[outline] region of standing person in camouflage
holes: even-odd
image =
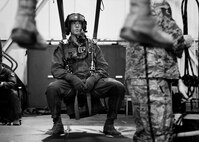
[[[46,91],[46,96],[49,108],[50,108],[53,120],[53,128],[46,133],[52,135],[60,134],[64,133],[64,130],[61,118],[61,105],[62,99],[66,105],[67,113],[70,117],[74,109],[74,103],[76,91],[78,91],[78,97],[83,97],[85,93],[90,92],[92,98],[98,99],[101,98],[108,97],[108,105],[107,118],[103,129],[103,133],[115,136],[122,134],[114,128],[114,121],[117,117],[117,113],[121,106],[122,101],[124,97],[125,90],[124,85],[120,82],[112,78],[109,78],[107,70],[108,68],[108,63],[106,62],[101,49],[98,45],[91,40],[87,38],[85,34],[87,27],[87,22],[82,14],[77,13],[73,13],[68,15],[65,22],[66,34],[70,35],[67,43],[63,43],[58,46],[54,52],[52,60],[52,64],[51,71],[56,81],[50,83]],[[83,99],[79,101],[85,101]]]
[[[134,120],[136,124],[136,131],[133,137],[133,142],[167,142],[171,140],[172,128],[173,123],[172,102],[171,90],[170,89],[167,80],[172,79],[179,79],[179,70],[177,64],[177,57],[181,57],[183,50],[186,46],[181,29],[177,26],[176,22],[172,18],[172,12],[169,4],[164,0],[153,0],[157,2],[152,1],[151,14],[155,17],[158,27],[164,32],[172,36],[174,41],[173,46],[149,46],[143,42],[132,42],[132,40],[126,50],[126,79],[128,91],[132,97],[133,108],[134,116]],[[147,71],[148,78],[146,78],[146,64],[148,68]],[[149,87],[149,90],[146,88]],[[149,94],[149,99],[148,96],[148,92]]]

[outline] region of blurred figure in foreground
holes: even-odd
[[[15,42],[20,46],[24,48],[31,49],[45,49],[46,47],[46,45],[43,39],[37,29],[36,24],[35,15],[36,17],[36,10],[37,0],[18,0],[18,8],[17,13],[15,19],[15,24],[11,33],[11,37],[14,42]]]
[[[144,44],[146,44],[152,46],[160,46],[165,47],[172,46],[173,42],[173,41],[172,37],[168,34],[164,32],[158,27],[154,18],[152,15],[151,10],[151,1],[149,0],[130,0],[130,11],[126,18],[125,22],[120,34],[121,37],[129,41],[133,41],[141,42]]]

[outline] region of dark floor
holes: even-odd
[[[117,129],[122,133],[122,137],[115,138],[106,136],[101,133],[106,116],[105,114],[99,114],[91,117],[85,118],[79,120],[69,119],[69,118],[66,114],[62,114],[62,120],[64,125],[65,133],[64,135],[53,137],[45,134],[46,131],[52,127],[52,121],[50,117],[50,115],[31,115],[22,117],[22,125],[18,126],[10,126],[4,125],[0,123],[0,142],[130,142],[132,141],[132,137],[135,130],[135,126],[133,122],[132,115],[127,116],[123,114],[118,114],[118,118],[115,122],[116,129]]]

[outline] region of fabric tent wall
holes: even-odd
[[[100,15],[99,27],[98,36],[99,39],[119,39],[119,31],[122,26],[127,13],[129,12],[129,8],[130,0],[103,0],[103,4],[101,6],[102,9]],[[38,28],[43,37],[48,40],[51,39],[61,39],[61,33],[58,13],[56,0],[49,0],[41,10],[36,18]],[[79,12],[85,15],[88,22],[88,36],[92,37],[94,25],[95,12],[96,0],[64,0],[64,12],[65,18],[70,13],[75,12]],[[0,21],[0,28],[1,26],[0,35],[2,40],[6,40],[10,37],[10,32],[13,26],[17,8],[18,4],[18,0],[13,1],[9,0],[0,0],[0,19],[4,19]],[[199,23],[198,22],[198,15],[197,6],[195,0],[188,1],[188,9],[189,24],[190,34],[195,38],[197,38],[197,31]],[[171,4],[174,19],[175,19],[180,27],[182,27],[181,4],[182,0],[166,0]],[[41,1],[43,0],[38,0],[38,5]]]
[[[99,33],[98,37],[101,39],[119,39],[119,32],[124,21],[125,17],[129,10],[129,0],[103,0],[103,4],[101,5],[102,9],[100,14]],[[48,0],[46,4],[42,8],[36,17],[37,27],[44,39],[48,40],[52,39],[57,40],[61,40],[61,31],[58,11],[57,4],[57,0]],[[70,13],[77,12],[81,13],[85,16],[88,23],[88,37],[92,37],[94,25],[95,14],[96,2],[98,0],[63,0],[64,13],[65,17]],[[0,0],[0,20],[1,18],[0,25],[1,28],[0,33],[1,39],[6,40],[9,38],[14,22],[18,4],[18,0],[10,1],[12,0]],[[39,5],[42,0],[38,0],[38,5]]]

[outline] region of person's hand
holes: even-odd
[[[189,99],[187,95],[188,89],[186,85],[185,85],[181,79],[179,79],[178,84],[179,89],[180,93],[182,93],[183,96],[186,100]]]
[[[185,42],[186,47],[189,47],[187,48],[191,47],[194,41],[194,39],[189,35],[183,35]]]
[[[92,90],[96,81],[96,77],[94,75],[90,76],[89,79],[88,77],[85,84],[86,88],[86,89],[88,92]]]
[[[0,87],[3,87],[3,82],[0,82]]]
[[[70,79],[71,83],[75,90],[82,91],[80,92],[85,92],[86,88],[85,84],[84,84],[80,78],[74,75],[72,75]]]

